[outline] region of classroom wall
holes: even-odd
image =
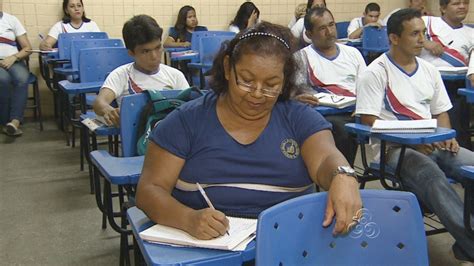
[[[121,38],[121,29],[124,22],[132,16],[138,14],[147,14],[153,16],[165,30],[165,38],[167,33],[167,29],[174,24],[179,8],[184,5],[189,4],[195,7],[200,24],[206,26],[211,30],[225,30],[243,1],[235,0],[196,0],[190,1],[176,0],[83,0],[87,16],[95,21],[103,31],[108,32],[110,37]],[[40,42],[38,34],[46,36],[51,26],[62,17],[61,0],[3,0],[3,10],[18,17],[25,27],[33,47],[37,48]],[[255,0],[254,2],[261,11],[261,19],[283,25],[287,25],[293,14],[296,4],[306,1],[302,0]],[[326,0],[328,7],[334,14],[336,21],[348,20],[361,15],[365,6],[370,1],[340,0]],[[398,7],[407,5],[408,0],[377,0],[382,8],[382,16]],[[51,114],[51,95],[46,90],[44,82],[40,81],[41,90],[45,91],[42,95],[43,105],[47,114]],[[434,14],[439,14],[437,0],[428,0],[428,7]],[[31,71],[39,76],[37,59],[34,55],[31,59]],[[474,22],[474,14],[472,6],[467,21]]]

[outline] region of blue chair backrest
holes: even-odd
[[[407,192],[379,190],[360,190],[364,208],[364,213],[360,222],[348,235],[332,236],[334,223],[328,228],[321,227],[326,207],[327,193],[315,193],[292,199],[274,206],[262,212],[258,218],[256,249],[256,265],[406,265],[429,265],[427,243],[420,208],[415,196],[411,193]]]
[[[386,27],[379,28],[375,27],[364,27],[363,31],[362,42],[362,47],[364,50],[367,49],[384,49],[388,50],[389,48],[389,43],[388,38],[387,31]]]
[[[342,39],[342,38],[346,38],[348,37],[347,32],[348,27],[350,23],[349,21],[344,21],[342,22],[337,22],[336,24],[337,34],[337,38]]]
[[[223,42],[228,40],[232,40],[235,36],[227,35],[223,35],[221,36],[216,36],[204,37],[200,39],[200,49],[199,51],[200,63],[206,65],[212,65],[214,59],[216,55],[219,51]]]
[[[79,55],[79,51],[82,49],[90,48],[109,47],[124,47],[123,41],[120,39],[83,39],[79,40],[73,40],[71,44],[71,61],[72,69],[74,70],[78,70],[80,58]]]
[[[221,36],[230,36],[234,37],[235,35],[235,33],[234,32],[226,31],[196,31],[192,33],[191,48],[192,50],[196,51],[200,51],[200,42],[199,40],[204,37]]]
[[[134,94],[123,97],[121,104],[120,114],[120,118],[121,144],[123,157],[128,157],[137,156],[137,152],[138,130],[140,119],[143,109],[146,105],[149,99],[149,97],[144,93]],[[164,97],[171,98],[175,97],[183,90],[162,90],[161,93]],[[196,98],[200,96],[200,95],[194,92],[191,95],[192,98]]]
[[[78,33],[63,33],[59,34],[58,39],[58,47],[59,59],[71,60],[71,44],[72,40],[85,39],[107,39],[108,37],[107,33],[105,32],[82,32]]]
[[[128,54],[128,50],[122,47],[118,48],[110,47],[104,47],[100,48],[91,48],[81,49],[79,55],[80,58],[79,67],[80,82],[93,82],[104,81],[107,76],[111,72],[116,68],[122,65],[133,62],[133,58]]]

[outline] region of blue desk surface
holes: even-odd
[[[240,265],[245,261],[253,260],[255,257],[255,241],[251,242],[243,252],[237,252],[199,248],[183,247],[175,247],[146,242],[139,238],[139,232],[140,232],[150,227],[154,224],[142,211],[135,207],[128,209],[127,216],[132,228],[133,233],[148,265],[173,265],[196,264],[208,262],[212,262],[211,265]]]
[[[94,131],[94,134],[98,136],[102,136],[119,135],[120,133],[120,128],[116,127],[106,126],[105,125],[98,128]],[[87,119],[87,118],[91,119],[95,119],[97,116],[94,112],[90,111],[89,111],[85,114],[81,114],[80,116],[81,120]]]
[[[132,185],[137,184],[140,177],[144,161],[144,156],[126,157],[115,157],[111,155],[107,151],[103,150],[98,150],[90,152],[90,158],[99,169],[104,176],[111,184],[118,185],[126,185],[128,184]]]
[[[417,133],[413,134],[401,133],[371,133],[370,131],[371,127],[365,125],[352,123],[345,124],[345,129],[350,133],[363,135],[368,136],[382,140],[401,144],[406,145],[423,144],[427,144],[431,143],[445,140],[453,138],[456,136],[456,131],[453,129],[441,128],[437,128],[434,133]]]
[[[459,89],[458,90],[458,94],[466,96],[466,101],[469,103],[474,103],[474,91],[473,89],[461,88]]]
[[[463,177],[470,179],[473,181],[474,181],[474,166],[462,166],[461,169],[461,173]]]
[[[462,74],[441,74],[443,82],[444,81],[452,81],[465,80],[466,78],[466,74],[464,73]]]
[[[59,82],[60,87],[66,94],[75,95],[83,93],[97,93],[103,85],[103,81],[97,82],[85,82],[73,83],[67,80],[64,80]]]
[[[332,107],[324,106],[318,106],[314,107],[314,109],[324,116],[326,115],[330,115],[346,113],[352,113],[355,109],[355,105],[340,109]]]

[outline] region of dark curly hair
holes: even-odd
[[[284,63],[284,82],[282,92],[278,98],[278,101],[289,100],[291,91],[295,88],[294,76],[297,66],[293,54],[297,47],[296,41],[288,28],[267,22],[262,22],[236,35],[234,39],[223,43],[219,52],[214,60],[212,69],[210,70],[211,76],[211,87],[214,92],[219,95],[227,92],[228,88],[228,81],[225,77],[224,60],[226,56],[230,56],[230,63],[231,67],[239,61],[243,55],[252,54],[263,56],[277,56],[281,58]],[[254,36],[240,40],[238,39],[242,36],[254,32],[268,33],[280,37],[289,45],[289,50],[279,39],[269,36]]]

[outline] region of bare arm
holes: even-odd
[[[165,41],[163,45],[164,47],[169,48],[186,47],[190,47],[191,45],[191,43],[189,42],[182,42],[178,39],[179,40],[176,40],[173,38],[169,36],[168,36]]]
[[[47,51],[52,50],[53,46],[56,44],[57,40],[54,38],[48,35],[40,44],[39,48],[43,51]]]
[[[119,118],[119,108],[115,108],[110,105],[115,98],[115,93],[109,88],[104,87],[100,90],[99,94],[93,104],[93,109],[96,114],[104,117],[104,119],[108,125],[114,125],[119,126],[120,122]]]
[[[429,51],[432,55],[436,56],[440,56],[444,51],[442,46],[438,43],[432,41],[426,40],[424,42],[424,48]]]
[[[348,162],[336,147],[330,130],[324,130],[314,134],[305,141],[302,147],[301,153],[306,166],[313,181],[329,192],[325,216],[323,223],[325,227],[330,225],[334,217],[336,218],[336,224],[334,230],[335,234],[347,232],[351,223],[353,223],[353,218],[362,206],[359,190],[359,184],[355,178],[342,174],[333,175],[338,166],[349,166]]]
[[[194,210],[182,204],[171,195],[172,191],[176,184],[179,175],[186,161],[168,152],[152,142],[149,142],[141,177],[138,184],[136,196],[137,206],[141,209],[154,221],[161,224],[181,229],[198,238],[205,239],[210,239],[225,234],[228,227],[228,221],[223,213],[209,208],[200,210]]]

